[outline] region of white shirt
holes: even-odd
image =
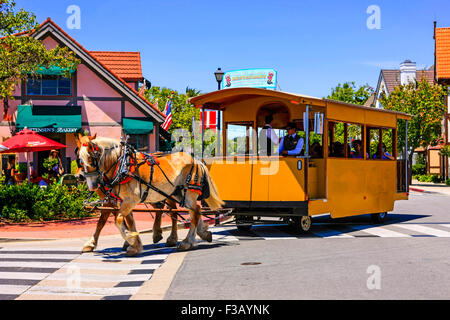
[[[273,144],[277,144],[279,143],[279,139],[275,131],[271,126],[270,124],[268,124],[264,125],[269,127],[269,129],[267,129],[267,138],[271,140]]]

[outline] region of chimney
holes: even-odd
[[[400,64],[400,81],[401,85],[405,85],[409,83],[410,82],[414,82],[416,78],[416,63],[409,60],[405,60],[404,62]]]

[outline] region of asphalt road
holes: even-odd
[[[379,299],[450,299],[450,249],[450,196],[432,194],[411,193],[409,201],[399,201],[384,225],[372,225],[368,215],[334,220],[327,217],[314,218],[310,233],[302,236],[295,235],[285,226],[264,225],[255,227],[249,232],[238,232],[234,225],[213,227],[213,243],[199,242],[197,249],[179,254],[172,248],[165,248],[163,242],[154,246],[151,233],[140,234],[146,250],[137,258],[125,258],[121,249],[122,243],[121,235],[101,236],[99,246],[94,253],[81,254],[80,250],[87,238],[46,241],[13,241],[0,243],[0,300],[22,299],[90,299],[107,299],[126,300],[131,299],[224,300]],[[179,230],[179,240],[184,239],[187,230]],[[169,235],[165,231],[164,240]]]
[[[369,216],[362,216],[335,220],[325,217],[314,219],[311,231],[316,231],[322,237],[281,237],[289,231],[279,227],[254,227],[254,236],[239,237],[239,233],[233,233],[240,241],[199,245],[198,249],[187,254],[170,287],[166,294],[165,299],[306,299],[450,299],[450,293],[450,197],[441,195],[412,193],[409,201],[399,201],[381,229],[370,230]],[[339,232],[334,234],[323,232],[322,228]]]

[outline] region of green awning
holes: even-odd
[[[137,119],[123,118],[123,131],[127,134],[149,134],[153,132],[153,122],[150,120]]]
[[[38,69],[37,73],[43,75],[60,75],[64,73],[67,69],[70,73],[73,73],[75,70],[72,68],[66,68],[64,69],[58,66],[50,66],[49,68],[41,67]]]
[[[81,114],[81,106],[43,106],[23,105],[19,105],[17,114],[16,127],[17,131],[24,129],[26,127],[31,130],[38,132],[45,132],[68,133],[75,132],[81,128],[82,119]]]

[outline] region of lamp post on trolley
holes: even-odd
[[[220,151],[220,139],[221,133],[220,135],[221,123],[221,111],[217,109],[217,122],[216,126],[217,134],[217,143],[216,156]],[[223,80],[224,73],[221,69],[220,66],[214,73],[216,80],[218,84],[218,90],[221,90],[221,84]],[[219,215],[220,214],[216,213],[215,221],[215,225],[219,225]],[[203,124],[204,122],[204,109],[202,110],[203,114]]]

